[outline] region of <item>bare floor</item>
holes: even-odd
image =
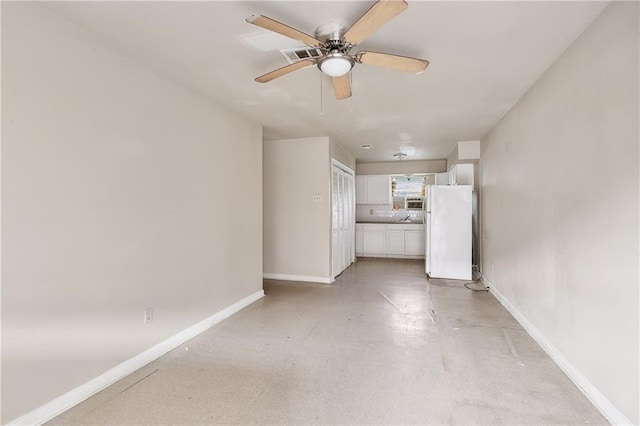
[[[361,259],[330,285],[266,281],[264,298],[53,420],[51,424],[472,424],[604,424],[608,423],[497,301],[489,293],[468,291],[460,281],[426,280],[421,260]]]

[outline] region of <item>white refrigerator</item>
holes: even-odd
[[[446,186],[430,185],[427,190],[425,213],[425,272],[432,278],[438,278],[472,280],[472,185]]]

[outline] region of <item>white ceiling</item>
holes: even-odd
[[[319,24],[334,20],[350,24],[357,20],[373,2],[316,2],[294,1],[266,2],[47,2],[42,5],[93,33],[94,37],[165,76],[263,125],[265,139],[319,136],[330,136],[350,150],[359,162],[393,161],[393,153],[401,151],[409,154],[406,160],[445,159],[458,140],[480,140],[553,62],[605,7],[605,2],[422,2],[409,0],[409,8],[352,51],[370,50],[428,59],[430,63],[426,73],[415,75],[359,64],[353,71],[353,98],[336,102],[328,77],[324,77],[321,98],[321,73],[315,68],[307,68],[265,84],[255,83],[254,78],[288,63],[277,50],[263,51],[251,45],[257,43],[288,48],[299,44],[244,22],[251,13],[260,13],[311,34]],[[374,149],[362,150],[361,144],[371,144]]]

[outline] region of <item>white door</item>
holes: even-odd
[[[340,167],[333,163],[332,170],[332,276],[337,276],[353,262],[355,255],[354,228],[355,228],[354,199],[354,184],[353,173],[344,168]]]

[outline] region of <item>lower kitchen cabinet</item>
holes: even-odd
[[[367,226],[369,225],[363,227],[363,255],[365,256],[369,255],[374,256],[386,255],[386,225],[379,225]]]
[[[389,228],[386,232],[387,239],[386,252],[388,254],[405,254],[405,230],[389,230]]]
[[[424,234],[423,230],[405,230],[404,232],[405,254],[410,255],[425,255]]]
[[[367,257],[424,258],[424,240],[423,236],[424,228],[423,224],[356,224],[356,255]]]

